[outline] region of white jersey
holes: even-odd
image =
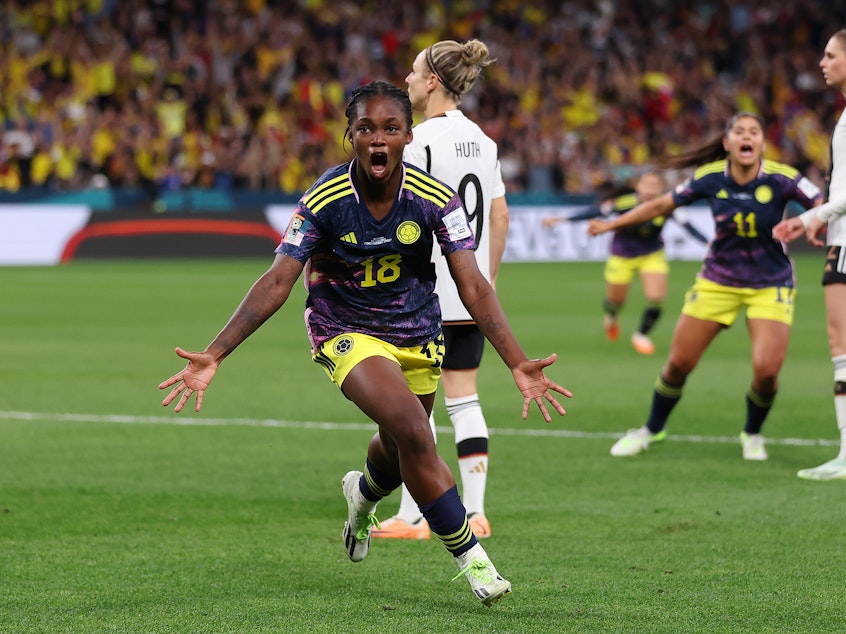
[[[832,168],[828,196],[828,200],[836,201],[846,199],[846,110],[844,110],[836,124],[832,138]],[[826,240],[828,245],[846,246],[846,214],[841,213],[834,216],[828,223]]]
[[[501,175],[497,144],[459,110],[452,110],[422,122],[413,128],[413,140],[404,150],[404,160],[427,171],[454,189],[461,197],[477,242],[476,257],[480,271],[490,282],[490,243],[489,228],[491,200],[505,196],[505,188]],[[439,297],[444,322],[473,321],[461,301],[444,257],[436,247],[433,257],[437,272],[436,292]]]

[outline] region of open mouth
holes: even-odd
[[[754,150],[751,144],[742,144],[739,149],[740,156],[746,158],[751,158],[754,154]]]
[[[383,152],[377,152],[372,154],[370,158],[371,172],[374,176],[379,177],[384,176],[387,170],[388,158],[387,154]]]

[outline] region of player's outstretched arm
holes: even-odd
[[[513,377],[524,398],[522,418],[527,419],[532,400],[537,404],[546,422],[551,422],[551,416],[544,401],[548,401],[562,417],[567,412],[551,392],[557,392],[571,399],[573,395],[569,390],[545,377],[543,369],[553,364],[558,357],[555,353],[543,359],[528,359],[512,370]]]
[[[180,397],[175,407],[175,412],[180,412],[193,394],[196,394],[196,400],[195,411],[199,412],[201,408],[204,394],[214,376],[219,365],[213,358],[211,354],[204,352],[188,352],[176,346],[175,352],[179,356],[189,361],[186,367],[181,371],[159,384],[159,390],[174,386],[168,395],[164,398],[162,405],[167,406],[178,397]]]
[[[592,236],[597,236],[609,231],[613,231],[623,228],[642,224],[662,215],[669,215],[675,208],[672,194],[668,193],[658,197],[639,204],[627,212],[617,216],[610,220],[593,219],[588,223],[587,233]]]
[[[277,255],[272,265],[252,286],[225,326],[203,352],[189,352],[177,347],[176,354],[188,361],[185,368],[159,384],[159,389],[172,388],[161,404],[167,406],[179,397],[174,411],[180,412],[187,403],[192,395],[196,394],[195,412],[200,412],[205,391],[213,378],[220,363],[241,343],[256,330],[285,303],[295,282],[303,270],[303,264],[289,256]]]
[[[466,250],[448,254],[447,260],[461,298],[477,325],[509,368],[524,398],[523,419],[527,418],[531,400],[537,404],[546,422],[551,422],[551,416],[547,407],[546,401],[563,417],[566,411],[551,393],[556,392],[570,398],[573,393],[544,376],[544,369],[553,363],[556,358],[554,354],[544,359],[528,359],[514,336],[495,292],[479,271],[472,251]]]
[[[571,216],[556,216],[543,218],[541,222],[542,226],[548,228],[552,227],[560,223],[594,219],[605,215],[600,207],[595,205]]]

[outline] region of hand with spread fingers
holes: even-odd
[[[175,407],[175,412],[180,412],[187,403],[192,395],[196,394],[195,412],[199,412],[201,408],[204,394],[215,374],[219,364],[214,361],[211,354],[204,352],[189,352],[177,347],[174,352],[179,356],[189,361],[186,367],[181,371],[159,384],[159,389],[165,389],[175,385],[162,402],[162,406],[167,406],[178,397],[180,397]]]
[[[557,392],[569,398],[573,397],[572,392],[547,378],[544,374],[543,369],[553,364],[558,357],[555,353],[543,359],[531,359],[523,363],[513,371],[513,376],[524,398],[522,418],[527,419],[532,400],[537,404],[546,422],[551,423],[551,416],[546,406],[544,399],[550,403],[561,416],[566,415],[566,411],[550,391]]]

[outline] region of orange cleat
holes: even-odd
[[[399,517],[395,516],[381,522],[380,528],[371,530],[371,538],[408,539],[412,539],[421,540],[430,538],[430,529],[426,520],[422,517],[415,523],[409,523]]]
[[[618,321],[615,317],[606,314],[604,317],[603,322],[605,333],[608,340],[613,342],[618,340],[620,332]]]
[[[655,351],[655,345],[648,336],[639,332],[635,332],[632,336],[631,342],[633,346],[640,354],[647,355],[652,355]]]
[[[484,515],[476,513],[468,517],[468,522],[471,529],[477,538],[486,538],[491,536],[491,530],[490,523]]]

